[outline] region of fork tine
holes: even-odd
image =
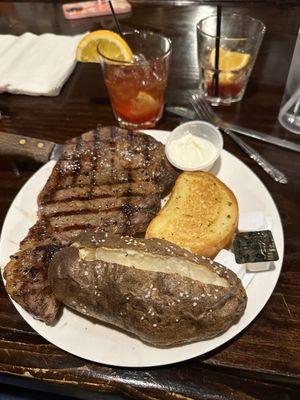
[[[198,107],[196,99],[194,94],[192,94],[190,101],[191,104],[196,112],[196,114],[199,116],[197,117],[202,117],[202,114],[199,108]]]
[[[201,109],[202,109],[202,113],[204,113],[205,114],[208,121],[211,122],[212,119],[207,109],[203,103],[204,102],[199,101],[198,104]]]
[[[203,116],[201,110],[198,105],[197,100],[197,96],[194,94],[192,94],[190,101],[194,109],[195,110],[197,115],[199,116],[197,117],[203,118]]]
[[[218,115],[215,112],[209,103],[203,98],[201,96],[195,95],[195,98],[197,98],[197,102],[198,104],[205,113],[206,114],[209,121],[210,122],[213,124],[218,125],[216,126],[222,125],[222,121]]]
[[[194,97],[192,95],[192,99],[190,99],[190,101],[192,105],[198,116],[199,117],[202,119],[207,121],[207,117],[206,114],[204,114],[202,110]]]
[[[216,113],[214,112],[212,108],[205,100],[200,98],[199,101],[203,106],[206,110],[209,115],[210,115],[211,119],[213,119],[217,117]]]
[[[197,112],[202,116],[202,118],[209,122],[211,122],[211,118],[207,110],[203,105],[201,101],[200,102],[201,98],[197,95],[196,94],[192,96],[192,97],[194,101],[194,107]]]

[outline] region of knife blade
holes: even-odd
[[[169,112],[173,114],[189,120],[194,120],[198,119],[196,114],[195,111],[189,109],[185,107],[177,106],[169,106],[165,109]]]
[[[0,155],[6,155],[21,156],[33,159],[39,162],[45,163],[50,160],[57,160],[60,156],[63,150],[63,145],[59,144],[46,140],[29,137],[22,135],[18,135],[6,132],[0,131]]]
[[[234,124],[226,123],[224,127],[230,129],[236,133],[256,139],[271,144],[284,148],[298,152],[300,152],[300,145],[290,141],[272,136],[261,132],[246,128]],[[185,107],[177,106],[166,107],[167,111],[173,114],[189,120],[194,120],[198,119],[195,112]]]

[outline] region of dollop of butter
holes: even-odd
[[[168,148],[169,155],[172,159],[176,163],[184,168],[200,168],[201,166],[206,164],[216,156],[217,151],[213,143],[208,140],[194,135],[189,133],[180,138],[173,141],[169,143]]]

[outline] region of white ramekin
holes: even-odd
[[[207,122],[201,121],[192,121],[184,123],[176,128],[169,134],[165,147],[165,152],[169,162],[177,168],[181,170],[188,171],[207,171],[211,169],[218,158],[219,157],[223,147],[223,138],[221,132],[213,125]],[[200,137],[209,141],[213,144],[216,149],[216,154],[214,158],[205,163],[201,163],[192,167],[186,167],[180,164],[179,160],[173,159],[169,151],[169,146],[171,142],[180,138],[188,134],[191,134]]]

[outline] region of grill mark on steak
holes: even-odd
[[[72,160],[71,159],[72,177],[73,177],[72,181],[73,187],[76,183],[76,181],[81,169],[80,151],[82,143],[82,137],[80,136],[76,138],[76,145]]]
[[[128,227],[130,227],[131,223],[131,219],[132,215],[133,212],[131,203],[128,201],[121,207],[121,211],[124,215],[125,217],[125,221],[124,228],[122,233],[125,235],[127,231]],[[131,193],[131,185],[129,185],[126,194],[126,196],[129,197]],[[129,143],[131,146],[132,142],[132,136],[131,132],[128,132]],[[132,180],[131,171],[128,171],[128,180]]]
[[[81,208],[77,209],[72,209],[63,211],[59,211],[47,214],[43,214],[46,219],[68,215],[75,215],[91,213],[98,213],[115,211],[119,211],[126,207],[130,204],[131,208],[136,211],[140,211],[150,209],[152,208],[154,203],[156,202],[157,198],[156,196],[153,196],[148,199],[150,204],[140,205],[134,203],[134,202],[130,203],[130,197],[121,199],[122,203],[120,206],[109,207],[109,203],[101,209],[101,205],[88,208],[84,207],[84,203]],[[92,200],[86,200],[87,206],[89,206]],[[139,195],[135,199],[143,200]],[[105,199],[113,200],[109,197]]]
[[[98,145],[99,145],[97,132],[95,129],[93,132],[93,145],[92,162],[91,181],[90,188],[88,196],[88,198],[93,198],[93,193],[95,185],[96,178],[95,174],[96,174],[97,165],[98,153]]]
[[[5,268],[4,277],[6,280],[6,290],[20,305],[34,317],[48,323],[52,323],[58,311],[59,304],[54,296],[48,283],[47,276],[48,266],[55,252],[64,247],[59,244],[50,244],[46,246],[38,246],[33,249],[25,249],[17,253],[11,259]]]
[[[152,176],[145,169],[141,168],[135,168],[130,170],[128,169],[123,169],[121,173],[116,172],[106,176],[99,176],[102,172],[96,171],[94,183],[94,187],[106,185],[111,186],[123,184],[134,184],[138,182],[148,183],[152,183],[156,185],[156,186],[160,184],[162,178],[153,171]],[[53,196],[56,192],[61,190],[81,188],[85,188],[89,189],[91,185],[91,175],[88,176],[84,174],[78,175],[79,182],[73,183],[74,177],[70,172],[69,174],[65,174],[62,178],[56,177],[62,181],[56,185],[51,192],[44,194],[42,191],[43,197],[40,196],[39,204],[41,205],[49,203],[53,200]],[[61,171],[56,171],[57,176]],[[165,184],[163,179],[163,186],[165,189]],[[156,187],[156,191],[158,191],[160,187]],[[169,183],[168,189],[170,185]]]
[[[47,205],[59,204],[60,203],[65,203],[69,201],[76,201],[98,199],[106,199],[114,197],[114,195],[112,194],[92,195],[91,198],[89,193],[88,196],[86,195],[79,196],[75,197],[71,197],[47,203]],[[124,196],[139,197],[141,196],[141,193],[137,192],[131,192],[129,188],[125,193],[124,191]],[[122,197],[120,196],[115,196],[118,197]]]
[[[156,176],[155,172],[154,170],[153,178],[150,177],[143,168],[139,167],[128,169],[123,168],[121,172],[117,171],[115,174],[111,174],[106,178],[99,176],[95,175],[95,184],[108,184],[115,185],[113,184],[124,182],[133,183],[139,180],[149,182],[149,181],[153,182],[154,179],[161,178]],[[90,186],[91,183],[90,176],[85,180],[81,175],[81,183],[76,182],[75,184],[72,182],[74,177],[72,171],[67,172],[69,173],[65,173],[62,179],[66,180],[62,185],[55,187],[55,191],[69,187],[69,188],[74,187],[79,187]],[[73,179],[67,179],[71,177]]]
[[[98,198],[119,197],[126,196],[129,192],[131,196],[136,196],[148,194],[149,195],[160,193],[162,191],[162,187],[157,185],[151,181],[144,181],[142,182],[130,182],[115,184],[111,183],[107,183],[104,185],[94,186],[93,194],[93,198]],[[51,205],[56,203],[72,201],[73,200],[83,200],[89,198],[89,185],[78,185],[73,187],[57,187],[57,190],[52,199],[46,203],[41,203],[42,207],[46,205]]]
[[[110,214],[105,214],[101,216],[98,212],[97,216],[98,218],[97,220],[91,219],[91,216],[96,214],[94,213],[89,213],[81,215],[82,218],[74,218],[78,215],[74,214],[73,222],[69,222],[68,215],[64,216],[62,221],[56,221],[56,223],[51,223],[52,232],[61,232],[68,231],[74,228],[76,230],[78,226],[87,226],[95,228],[102,226],[103,222],[111,220],[114,221],[121,221],[121,225],[118,229],[118,233],[123,233],[124,229],[123,227],[127,220],[127,215],[123,213],[120,213],[120,209],[109,211]],[[148,219],[146,213],[147,209],[141,211],[132,209],[134,207],[128,206],[131,208],[127,212],[131,214],[130,217],[132,218],[134,217],[142,219],[143,222],[145,218]],[[126,227],[129,230],[134,231],[130,225]],[[151,208],[149,208],[150,215],[153,214]],[[144,224],[139,224],[144,228]],[[128,205],[125,205],[126,208]]]
[[[145,156],[145,165],[147,165],[148,164],[150,160],[149,153],[149,146],[147,146],[147,143],[149,143],[148,138],[147,136],[145,139],[146,144],[145,148],[146,146],[146,150],[144,154]]]
[[[137,168],[125,169],[125,168],[120,172],[117,171],[116,174],[111,174],[107,179],[97,176],[97,172],[96,174],[94,184],[110,184],[112,185],[116,183],[124,182],[133,183],[138,180],[149,181],[153,181],[153,178],[146,178],[142,175],[146,173],[145,172],[144,168],[136,167]],[[64,173],[62,179],[66,181],[56,187],[54,191],[63,189],[69,187],[82,187],[91,185],[90,175],[86,181],[81,177],[81,183],[73,182],[73,172],[70,169],[69,173]],[[72,179],[67,179],[71,177]],[[152,177],[155,178],[155,175]]]
[[[73,230],[76,231],[83,231],[85,230],[94,228],[95,226],[91,224],[75,224],[73,225],[53,228],[53,232],[65,232]]]
[[[164,153],[164,147],[154,139],[142,133],[128,131],[118,128],[103,127],[84,134],[79,138],[69,140],[65,145],[61,158],[57,162],[45,186],[38,197],[38,220],[20,244],[20,250],[5,267],[6,289],[10,296],[15,300],[33,316],[49,324],[53,323],[58,310],[58,302],[54,297],[48,282],[47,274],[49,262],[56,250],[66,245],[81,232],[90,229],[122,234],[137,235],[145,232],[148,224],[160,208],[160,200],[171,188],[179,173],[168,162]]]

